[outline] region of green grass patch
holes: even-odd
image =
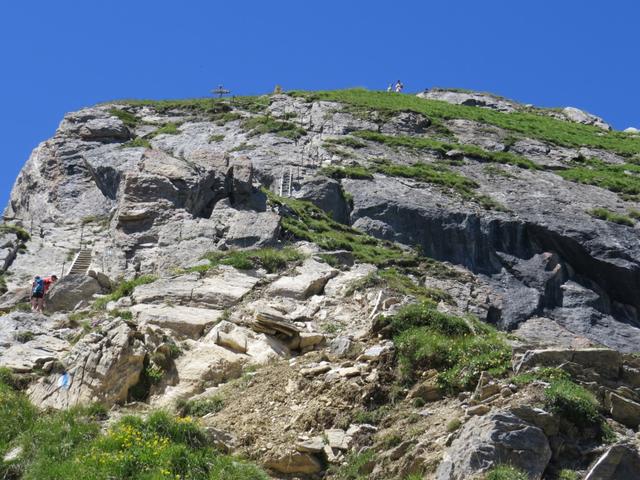
[[[348,455],[344,463],[340,467],[331,466],[330,471],[336,480],[368,480],[370,468],[376,460],[375,452],[371,449],[370,449],[360,453],[352,453]]]
[[[415,96],[383,92],[370,91],[363,89],[308,92],[290,92],[290,95],[305,97],[309,100],[324,100],[342,103],[366,111],[376,111],[386,113],[410,111],[422,114],[436,121],[455,119],[465,119],[492,125],[533,138],[567,147],[582,147],[586,146],[605,149],[625,155],[640,153],[640,138],[629,136],[619,131],[606,132],[596,127],[565,121],[537,113],[527,112],[518,112],[508,113],[482,108],[451,104],[442,101],[422,99]]]
[[[379,160],[371,167],[373,171],[389,176],[410,178],[440,186],[452,190],[462,197],[464,200],[477,202],[484,208],[488,210],[507,210],[491,197],[481,194],[479,194],[475,191],[479,186],[476,182],[448,168],[442,164],[428,164],[419,162],[411,165],[402,165],[392,163],[387,160]]]
[[[439,370],[437,381],[443,390],[452,394],[475,387],[481,372],[487,371],[496,376],[503,376],[510,368],[511,350],[504,340],[503,336],[490,326],[472,318],[466,319],[437,311],[431,303],[409,305],[401,309],[396,315],[382,319],[382,323],[391,334],[398,349],[398,360],[401,381],[409,384],[417,380],[421,371],[433,368]]]
[[[356,165],[352,166],[327,166],[320,169],[320,174],[336,179],[348,178],[362,180],[369,180],[373,178],[373,173],[366,168],[360,165]]]
[[[412,253],[407,253],[392,243],[374,238],[355,229],[335,221],[322,210],[310,202],[291,198],[280,197],[268,190],[262,190],[267,194],[270,204],[279,207],[282,216],[281,224],[284,231],[295,238],[312,242],[326,250],[346,250],[351,251],[357,260],[382,266],[389,264],[402,265],[415,265],[418,257]]]
[[[559,171],[556,173],[566,180],[578,183],[592,185],[615,192],[621,195],[626,195],[631,196],[640,195],[640,165],[630,163],[618,164],[608,164],[598,159],[582,159],[584,160],[574,161],[572,168]]]
[[[607,221],[615,223],[632,227],[635,225],[635,220],[625,215],[616,213],[604,208],[595,208],[586,212],[596,218]]]
[[[381,269],[353,282],[345,292],[346,296],[351,295],[355,292],[363,289],[375,287],[383,287],[402,295],[413,296],[418,302],[441,302],[439,301],[451,302],[452,298],[449,294],[439,289],[427,287],[423,285],[416,279],[410,277],[409,274],[413,274],[422,275],[429,271],[428,262],[425,269],[422,265],[423,270],[416,268],[406,268],[390,267]]]
[[[366,143],[365,143],[358,139],[354,137],[350,136],[345,136],[343,137],[328,139],[324,142],[331,144],[338,145],[354,149],[360,149],[366,147]]]
[[[242,142],[241,144],[229,150],[230,153],[233,152],[249,151],[258,148],[254,145],[250,145],[245,142]]]
[[[558,480],[580,480],[580,476],[576,471],[567,469],[562,469],[558,474]]]
[[[206,271],[219,265],[228,265],[240,270],[248,270],[260,268],[264,268],[268,273],[276,273],[285,270],[290,263],[302,260],[305,256],[294,248],[290,247],[285,247],[280,249],[267,247],[265,248],[250,250],[237,250],[209,252],[203,258],[210,260],[210,265],[202,267],[195,267],[193,271]]]
[[[146,138],[140,137],[136,137],[136,138],[122,144],[120,148],[139,148],[139,147],[151,149],[152,147],[150,143]]]
[[[197,478],[213,480],[229,479],[250,480],[267,480],[266,474],[257,467],[234,457],[220,454],[210,447],[203,431],[191,418],[176,418],[164,412],[153,412],[145,420],[135,416],[125,416],[102,433],[98,420],[105,417],[105,408],[79,408],[58,412],[38,412],[21,393],[6,391],[6,386],[0,386],[0,453],[15,445],[23,446],[24,452],[18,460],[9,465],[0,462],[0,473],[12,478],[15,473],[23,480],[55,479],[60,480],[120,478],[118,479],[143,480],[166,478]]]
[[[116,108],[112,108],[108,111],[109,114],[118,118],[129,128],[135,128],[140,121],[135,115],[125,110],[120,109]]]
[[[546,408],[552,412],[566,419],[579,427],[589,427],[599,424],[599,403],[595,396],[583,387],[569,380],[564,379],[552,382],[550,386],[544,390],[545,402]]]
[[[393,147],[402,147],[420,150],[428,150],[433,151],[441,155],[445,155],[448,151],[455,150],[460,150],[466,156],[474,158],[482,161],[493,163],[514,165],[526,169],[538,169],[537,165],[533,162],[526,158],[509,152],[500,152],[488,151],[474,145],[452,143],[448,143],[429,138],[404,136],[392,136],[370,131],[361,131],[353,134],[361,138],[380,143]]]
[[[529,477],[526,472],[509,465],[500,465],[493,468],[484,476],[484,480],[529,480]]]
[[[217,396],[196,400],[181,400],[177,402],[176,407],[180,415],[184,417],[189,416],[203,417],[204,416],[211,413],[216,413],[220,411],[224,408],[224,398]]]
[[[570,380],[571,376],[562,369],[554,367],[544,367],[538,369],[529,371],[512,377],[511,382],[520,387],[521,387],[537,381],[553,382],[563,380]]]
[[[242,126],[243,129],[249,132],[249,136],[253,136],[272,133],[282,137],[297,140],[306,134],[306,131],[302,128],[291,122],[281,121],[269,116],[264,116],[260,115],[249,118],[243,121]]]
[[[223,141],[225,137],[225,135],[221,134],[215,134],[210,136],[209,135],[208,142],[211,143],[218,143]]]
[[[8,291],[8,288],[6,282],[5,273],[3,272],[1,273],[0,274],[0,296]]]
[[[94,302],[93,307],[96,310],[103,310],[109,302],[116,301],[121,298],[132,294],[134,289],[138,286],[151,283],[157,280],[157,277],[150,275],[144,275],[133,279],[124,281],[123,281],[113,289],[112,293],[98,299]]]
[[[178,128],[182,123],[168,122],[156,130],[152,132],[145,136],[145,138],[150,139],[162,134],[166,134],[175,135],[180,134]]]
[[[26,242],[31,239],[31,235],[22,227],[12,224],[5,223],[0,225],[0,235],[5,234],[15,234],[21,242]]]
[[[454,418],[447,423],[446,428],[447,432],[451,433],[457,430],[462,426],[462,421],[458,418]]]

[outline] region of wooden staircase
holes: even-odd
[[[76,256],[72,265],[67,275],[85,275],[90,267],[92,259],[92,255],[91,250],[87,249],[81,249]]]
[[[280,186],[279,195],[282,197],[290,197],[292,192],[293,174],[293,170],[290,166],[287,171],[287,168],[285,168],[283,170],[280,181]]]

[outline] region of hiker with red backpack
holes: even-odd
[[[36,276],[32,284],[32,290],[31,303],[32,311],[37,311],[43,314],[45,296],[51,287],[58,279],[56,275],[52,275],[48,277],[44,277]]]

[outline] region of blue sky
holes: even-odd
[[[238,94],[269,93],[277,83],[288,89],[327,89],[361,86],[380,90],[399,77],[410,93],[432,86],[454,86],[492,92],[542,106],[576,106],[598,114],[620,129],[640,125],[640,70],[637,35],[640,3],[635,0],[602,1],[586,0],[543,0],[523,2],[490,0],[436,1],[285,0],[281,1],[147,0],[112,1],[29,0],[3,3],[0,7],[0,106],[0,165],[0,205],[5,206],[14,180],[33,147],[53,134],[64,113],[105,100],[124,98],[174,98],[206,96],[211,88],[221,82]]]

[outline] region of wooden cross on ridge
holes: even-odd
[[[229,90],[224,88],[223,85],[219,85],[211,92],[215,95],[218,95],[219,99],[220,98],[224,95],[229,94],[232,92]]]

